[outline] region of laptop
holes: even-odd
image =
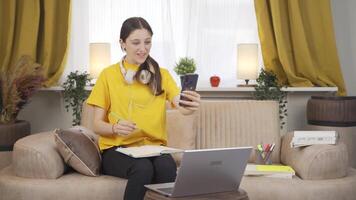
[[[144,185],[149,189],[169,197],[179,197],[203,194],[222,192],[235,191],[239,188],[241,180],[245,170],[247,162],[253,147],[234,147],[232,148],[204,149],[198,150],[188,150],[184,152],[180,167],[178,170],[175,182],[171,183],[154,184]]]

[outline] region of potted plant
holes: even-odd
[[[29,122],[17,119],[17,117],[22,108],[28,103],[30,98],[34,93],[37,90],[42,87],[45,80],[43,73],[42,66],[32,60],[30,56],[22,56],[16,64],[12,67],[1,71],[0,78],[0,151],[12,151],[13,145],[20,138],[30,134],[30,126]]]
[[[85,86],[89,85],[91,80],[90,75],[86,72],[81,73],[78,71],[74,71],[76,72],[71,72],[67,77],[66,81],[63,83],[64,93],[65,107],[68,113],[71,107],[72,109],[72,114],[73,118],[72,123],[73,126],[78,125],[80,124],[82,107],[84,101],[88,98],[90,91],[86,90],[85,91]]]
[[[279,111],[280,117],[281,127],[282,129],[286,121],[284,121],[287,115],[287,107],[286,92],[282,91],[282,87],[278,82],[277,76],[275,75],[273,71],[267,71],[263,69],[262,69],[256,81],[257,84],[254,86],[255,90],[254,94],[254,98],[258,100],[274,100],[279,102]]]
[[[195,90],[196,85],[198,80],[198,74],[193,73],[196,71],[196,66],[195,62],[193,58],[183,57],[185,58],[181,58],[174,68],[174,70],[180,77],[181,82],[181,86],[182,90]]]

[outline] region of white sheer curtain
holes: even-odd
[[[66,66],[60,80],[59,79],[59,84],[61,84],[65,81],[68,74],[77,70],[81,72],[85,71],[89,72],[89,44],[88,46],[89,40],[89,22],[88,18],[89,14],[89,4],[87,0],[72,0],[71,3],[71,24],[69,30],[69,34],[70,40],[68,48],[68,52]]]
[[[236,75],[237,43],[259,43],[253,0],[142,0],[89,0],[89,42],[110,42],[112,49],[112,62],[118,62],[123,55],[118,42],[121,25],[125,19],[134,16],[140,16],[146,19],[152,27],[154,33],[151,53],[152,57],[156,59],[161,66],[167,68],[176,79],[179,80],[173,70],[174,64],[178,61],[180,57],[187,56],[194,58],[197,63],[197,72],[200,76],[198,85],[203,87],[209,85],[209,77],[216,74],[222,78],[222,86],[235,86],[237,82]]]
[[[256,20],[253,2],[252,0],[197,0],[195,1],[188,1],[190,5],[186,6],[190,8],[190,18],[187,24],[187,31],[188,35],[186,47],[187,51],[187,55],[196,59],[198,66],[198,73],[202,75],[201,84],[207,86],[209,77],[215,74],[222,78],[222,84],[226,86],[236,86],[237,52],[237,43],[259,43]]]

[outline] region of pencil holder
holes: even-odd
[[[265,165],[271,165],[272,163],[272,159],[271,161],[273,151],[267,152],[261,151],[263,152],[259,151],[261,150],[255,149],[255,162],[256,164]]]

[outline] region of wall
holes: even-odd
[[[24,119],[30,122],[31,126],[31,132],[35,133],[52,130],[56,128],[67,128],[71,127],[72,116],[71,113],[66,111],[63,99],[63,92],[59,91],[39,91],[32,97],[30,102],[20,113],[18,119]]]
[[[356,41],[356,24],[354,20],[356,19],[356,0],[331,0],[334,23],[334,27],[336,36],[337,47],[338,49],[340,62],[348,94],[348,96],[356,96]]]

